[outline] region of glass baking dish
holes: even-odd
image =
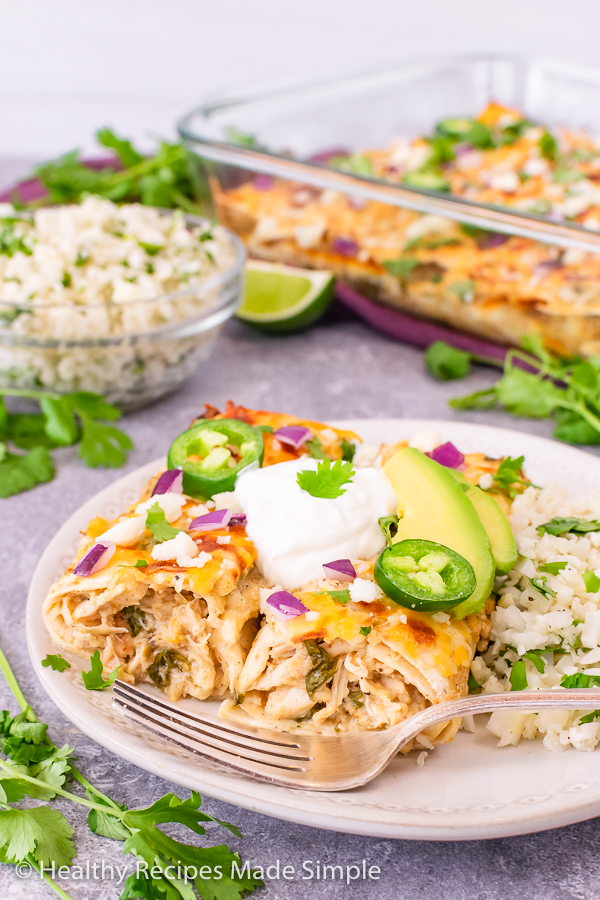
[[[429,134],[437,122],[448,117],[476,117],[490,101],[520,111],[526,119],[549,128],[557,126],[600,134],[600,72],[548,61],[472,55],[415,62],[378,72],[313,84],[248,91],[206,103],[179,123],[180,136],[207,177],[218,217],[244,239],[251,256],[335,271],[339,279],[365,296],[422,318],[431,319],[503,344],[517,344],[524,333],[539,332],[549,345],[563,352],[600,353],[600,225],[565,220],[561,221],[512,207],[478,202],[461,195],[424,189],[330,166],[332,157],[389,146],[392,140]],[[387,241],[393,261],[404,256],[408,235],[426,236],[428,228],[452,235],[443,241],[396,267],[383,265],[381,245]],[[470,242],[468,261],[462,267],[455,264],[459,250],[448,245]]]

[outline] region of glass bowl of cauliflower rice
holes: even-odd
[[[119,205],[90,195],[81,204],[39,209],[32,213],[17,212],[10,204],[0,204],[0,385],[5,388],[42,388],[62,393],[85,391],[97,392],[124,409],[138,408],[177,388],[210,354],[222,324],[236,311],[242,297],[245,250],[237,235],[197,217],[135,204]]]

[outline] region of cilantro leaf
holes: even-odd
[[[315,435],[310,439],[305,442],[305,447],[309,450],[310,458],[321,459],[327,459],[322,447],[322,443],[319,437]]]
[[[314,497],[329,499],[334,499],[345,493],[344,485],[351,482],[354,472],[351,463],[337,460],[332,464],[331,460],[325,459],[319,463],[317,471],[307,470],[299,472],[297,476],[297,482],[301,489],[306,491]]]
[[[513,499],[518,492],[514,485],[530,486],[531,482],[525,480],[520,477],[521,471],[524,461],[524,456],[514,459],[509,456],[502,461],[493,477],[493,485],[495,489],[506,492]]]
[[[45,866],[54,862],[56,866],[69,866],[75,855],[75,847],[71,839],[73,831],[62,813],[55,809],[40,806],[22,810],[18,809],[0,810],[0,846],[4,860],[14,863],[22,862],[30,853],[40,863]]]
[[[146,526],[150,531],[157,542],[161,543],[175,537],[182,529],[175,528],[167,521],[165,513],[157,501],[147,510]]]
[[[461,302],[467,304],[472,303],[475,297],[476,282],[470,279],[464,279],[451,283],[448,287],[449,291],[457,295]]]
[[[127,461],[127,451],[133,449],[133,444],[130,438],[121,430],[97,421],[91,418],[85,413],[79,412],[82,425],[82,438],[79,451],[79,455],[88,466],[95,468],[99,466],[119,468]]]
[[[378,523],[381,531],[385,538],[388,547],[392,547],[393,538],[397,535],[398,529],[399,517],[396,515],[379,518]]]
[[[562,571],[567,566],[567,562],[562,562],[553,562],[542,565],[538,567],[540,571],[550,574],[555,575]]]
[[[600,676],[594,675],[589,675],[585,673],[573,673],[575,674],[562,676],[560,686],[569,689],[573,689],[588,688],[596,686],[600,686]]]
[[[98,130],[95,136],[98,143],[110,149],[115,149],[120,161],[125,167],[137,165],[143,161],[143,156],[136,151],[129,140],[119,138],[111,129],[105,127]]]
[[[517,691],[524,690],[528,687],[526,667],[523,659],[518,659],[513,665],[511,671],[509,680],[511,685],[511,691]]]
[[[546,130],[539,139],[538,143],[540,150],[542,156],[551,161],[554,161],[557,157],[559,148],[557,143],[553,136]]]
[[[468,693],[471,694],[481,689],[481,686],[476,680],[471,672],[469,672],[468,681]]]
[[[353,442],[349,441],[345,438],[342,438],[341,444],[342,458],[344,461],[351,462],[353,461],[356,451],[356,446]]]
[[[600,444],[600,430],[595,428],[578,412],[568,409],[557,409],[555,416],[556,425],[553,431],[553,437],[566,442],[587,445],[595,445]]]
[[[40,399],[40,406],[45,417],[44,429],[47,434],[56,445],[72,445],[78,438],[79,430],[72,411],[66,398],[57,398],[43,395]]]
[[[403,279],[409,278],[415,268],[421,264],[421,260],[414,257],[399,257],[401,258],[382,261],[383,265],[387,272],[396,277]]]
[[[311,697],[316,690],[332,679],[337,670],[338,659],[333,657],[317,644],[316,640],[312,639],[308,639],[303,642],[313,664],[305,678],[305,684],[307,693]]]
[[[547,586],[547,579],[543,576],[540,578],[536,578],[534,577],[529,579],[531,585],[543,595],[547,598],[551,598],[556,596],[555,592]]]
[[[345,590],[329,591],[327,592],[334,601],[339,603],[343,605],[347,604],[350,600],[350,594],[348,589],[343,589]]]
[[[540,536],[546,533],[557,536],[567,533],[572,533],[582,535],[587,533],[600,531],[600,521],[594,520],[589,520],[573,517],[562,518],[560,517],[554,517],[551,521],[536,527],[536,531]]]
[[[496,385],[496,389],[498,401],[511,413],[516,416],[532,418],[547,418],[563,400],[563,392],[550,380],[545,380],[536,375],[516,367],[511,367]]]
[[[99,651],[95,650],[90,659],[91,668],[89,672],[82,671],[82,679],[87,690],[102,690],[113,684],[117,677],[121,666],[117,666],[109,675],[108,679],[104,680],[102,676],[103,668]]]
[[[0,463],[0,498],[6,498],[32,488],[38,484],[50,481],[54,478],[55,471],[51,456],[47,448],[43,446],[37,446],[25,455],[18,455],[7,452]]]
[[[126,826],[121,818],[111,813],[112,807],[101,798],[94,796],[91,797],[95,802],[106,806],[106,812],[92,808],[88,814],[87,823],[93,833],[113,839],[124,841],[131,835],[131,829]],[[127,807],[118,803],[118,808],[122,811],[126,811]]]
[[[53,655],[48,654],[42,661],[42,666],[46,667],[50,667],[55,671],[61,672],[66,669],[71,668],[71,664],[59,654]]]
[[[178,823],[185,825],[197,834],[204,835],[206,830],[200,823],[205,822],[216,822],[226,828],[238,837],[242,836],[238,828],[232,824],[216,819],[200,810],[201,802],[201,796],[193,790],[190,797],[183,802],[176,794],[167,793],[149,807],[127,812],[123,820],[131,829],[138,830],[149,824]]]
[[[595,710],[583,716],[579,720],[579,724],[585,724],[590,723],[600,717],[600,710]]]
[[[586,588],[586,592],[591,593],[596,593],[600,588],[600,579],[593,571],[588,568],[584,572],[582,577]]]
[[[545,660],[540,656],[541,651],[530,650],[524,654],[523,659],[528,659],[533,662],[537,670],[541,674],[543,674],[545,670]]]
[[[432,376],[439,380],[450,380],[463,378],[469,374],[471,363],[471,354],[458,349],[443,341],[434,341],[427,349],[424,355],[424,361],[428,370]]]

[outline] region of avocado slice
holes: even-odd
[[[478,582],[474,593],[452,610],[453,615],[460,619],[483,608],[491,592],[494,581],[495,566],[489,538],[473,504],[449,470],[413,448],[403,448],[395,453],[383,468],[390,481],[397,496],[399,517],[398,530],[393,542],[411,538],[431,540],[453,549],[467,559],[473,567]]]
[[[508,574],[516,563],[518,554],[516,542],[506,515],[492,496],[466,480],[462,473],[449,469],[450,474],[460,483],[467,486],[465,490],[466,495],[471,501],[488,535],[498,574]]]

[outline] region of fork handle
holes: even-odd
[[[562,690],[548,689],[470,696],[457,700],[436,704],[411,717],[396,726],[399,739],[395,751],[399,750],[425,729],[448,720],[467,715],[491,712],[499,710],[539,710],[543,708],[560,709],[600,709],[600,690],[590,688]]]

